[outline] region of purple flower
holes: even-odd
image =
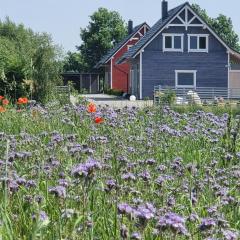
[[[134,232],[133,234],[132,232],[131,239],[136,240],[141,240],[142,238],[140,233],[136,232]]]
[[[49,192],[53,194],[58,197],[62,198],[66,198],[66,188],[62,186],[58,186],[54,187],[50,187],[49,189]]]
[[[89,158],[87,162],[86,163],[77,165],[72,168],[71,174],[76,177],[82,177],[80,176],[88,177],[96,170],[101,168],[101,164],[97,161],[93,159]]]
[[[223,234],[226,240],[237,240],[239,235],[238,233],[228,230],[223,230]]]
[[[174,233],[186,235],[188,234],[187,230],[185,226],[185,219],[182,217],[174,213],[168,213],[161,217],[160,216],[157,227],[161,230],[163,231],[166,230],[170,230],[174,232]]]
[[[202,220],[200,225],[199,228],[201,231],[211,230],[210,229],[216,226],[216,223],[214,219],[210,218],[205,218],[203,219]]]
[[[118,205],[118,210],[119,214],[128,214],[126,215],[132,214],[134,209],[132,207],[126,203],[122,203]]]
[[[146,204],[138,206],[137,209],[134,210],[134,213],[135,217],[136,217],[142,220],[148,220],[154,217],[156,211],[153,205],[149,203],[146,203]]]
[[[145,181],[147,181],[151,179],[151,177],[150,173],[146,170],[144,171],[143,172],[139,174],[139,178],[140,177]]]
[[[123,174],[121,178],[124,180],[134,180],[132,181],[136,180],[136,179],[135,175],[129,172],[125,174]]]
[[[111,180],[107,180],[106,183],[107,187],[106,191],[110,191],[115,188],[116,188],[116,180],[115,180],[109,179]]]

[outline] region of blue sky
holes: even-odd
[[[1,20],[8,16],[17,23],[22,23],[26,26],[31,28],[35,31],[40,32],[47,32],[52,35],[54,42],[62,46],[65,51],[75,51],[75,46],[80,44],[80,36],[79,38],[80,28],[87,27],[89,20],[89,16],[100,7],[104,7],[110,10],[118,11],[125,21],[132,19],[135,25],[145,21],[151,26],[161,17],[161,0],[79,0],[0,0],[0,18]],[[203,8],[205,8],[210,16],[215,17],[220,13],[230,16],[232,19],[235,31],[240,35],[240,0],[230,0],[226,1],[222,0],[197,0],[188,2],[193,3],[197,3]],[[168,0],[170,9],[184,2],[180,0]]]

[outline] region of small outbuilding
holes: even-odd
[[[70,81],[73,84],[74,88],[80,92],[97,93],[101,92],[100,91],[100,75],[97,73],[88,73],[70,72],[66,72],[62,74],[64,85],[68,85]]]

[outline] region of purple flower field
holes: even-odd
[[[38,106],[23,112],[9,111],[0,115],[0,179],[1,183],[0,202],[0,239],[62,239],[66,240],[85,239],[101,240],[106,239],[154,239],[221,239],[232,240],[239,239],[240,223],[240,140],[239,142],[240,117],[227,114],[216,115],[201,111],[180,114],[167,107],[163,108],[114,110],[108,107],[98,108],[96,113],[88,113],[85,105],[60,107],[54,104],[44,108]],[[98,124],[92,120],[98,115],[105,120]]]

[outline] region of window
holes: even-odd
[[[188,51],[191,52],[208,52],[208,46],[209,40],[208,39],[209,35],[203,34],[189,34],[188,37]]]
[[[183,88],[195,88],[196,86],[196,75],[197,71],[193,70],[176,70],[175,73],[175,83],[176,87]]]
[[[127,45],[127,49],[129,50],[133,45]]]
[[[163,52],[168,51],[183,52],[183,38],[184,34],[163,34]]]

